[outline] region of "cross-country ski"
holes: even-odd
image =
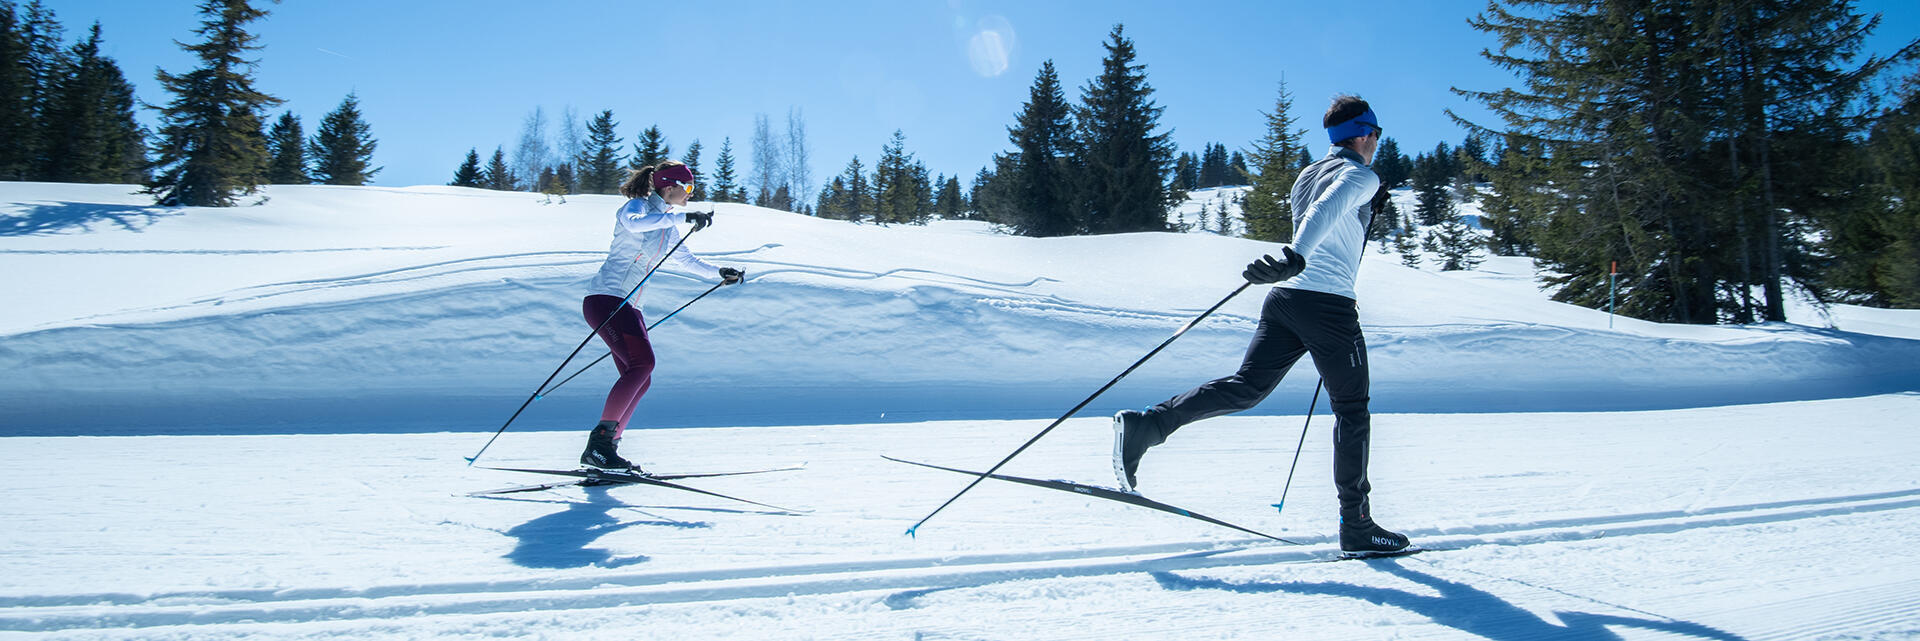
[[[637,482],[628,476],[640,476],[607,471],[591,474],[582,474],[579,480],[564,481],[471,492],[468,496],[485,496],[540,491],[564,487],[578,486],[587,487],[627,484]],[[674,481],[683,479],[749,475],[801,470],[804,466],[788,466],[784,467],[743,471],[669,474],[647,473],[644,478],[659,481]],[[554,470],[535,470],[504,468],[483,468],[501,470],[573,476],[575,474]]]
[[[763,473],[798,468],[783,468],[779,470],[764,470],[747,472],[680,475],[656,475],[593,469],[561,470],[481,467],[491,470],[578,477],[583,480],[573,484],[589,486],[610,485],[644,485],[662,487],[744,503],[790,513],[803,513],[811,510],[786,508],[670,482],[674,479]],[[522,492],[524,488],[507,488],[507,492]]]
[[[984,474],[989,478],[1109,500],[1174,514],[1278,542],[1298,545],[1296,542],[1203,515],[1175,506],[1153,500],[1136,493],[1123,491],[1111,488],[1062,480],[1038,479],[999,474]],[[982,476],[984,473],[886,456],[882,456],[887,460],[967,475]]]

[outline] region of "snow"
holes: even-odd
[[[717,264],[746,268],[749,283],[721,289],[656,329],[659,376],[621,450],[653,470],[694,473],[805,464],[800,471],[686,481],[688,485],[805,511],[783,512],[655,487],[573,488],[479,499],[466,493],[545,480],[464,463],[586,332],[577,297],[603,255],[615,198],[583,196],[544,206],[539,196],[450,188],[267,187],[264,205],[228,209],[157,209],[126,186],[0,183],[0,367],[0,523],[0,639],[845,638],[903,639],[1322,638],[1920,639],[1920,555],[1902,536],[1919,527],[1920,311],[1834,307],[1830,318],[1750,327],[1672,327],[1546,301],[1525,258],[1495,258],[1474,272],[1427,272],[1370,256],[1362,266],[1361,311],[1373,362],[1375,516],[1438,551],[1394,560],[1312,564],[1335,551],[1329,426],[1322,402],[1283,513],[1273,511],[1314,382],[1304,367],[1255,411],[1196,424],[1149,453],[1140,475],[1148,496],[1306,544],[1280,545],[1172,515],[1022,485],[983,483],[908,538],[901,532],[967,483],[967,477],[888,462],[880,454],[984,470],[1236,286],[1240,266],[1273,245],[1203,233],[1036,239],[1001,236],[979,222],[879,228],[730,205],[687,244]],[[1006,473],[1109,483],[1110,412],[1149,404],[1235,367],[1260,300],[1244,293],[1010,464]],[[612,372],[604,365],[533,405],[480,461],[483,466],[571,468]],[[654,319],[712,286],[666,268],[641,298]]]

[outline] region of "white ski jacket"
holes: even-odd
[[[685,222],[685,213],[673,212],[672,207],[656,194],[627,201],[616,213],[616,222],[608,257],[589,284],[588,295],[601,294],[617,297],[626,296],[647,272],[666,258],[665,253],[680,242],[681,236],[675,225]],[[719,279],[718,267],[702,261],[683,245],[671,257],[683,268],[708,278]],[[631,301],[637,306],[638,292]]]
[[[1380,183],[1378,176],[1363,162],[1359,154],[1347,148],[1334,146],[1323,159],[1303,169],[1290,194],[1294,209],[1295,251],[1307,259],[1304,271],[1277,286],[1285,288],[1320,292],[1354,299],[1359,262],[1365,247],[1366,233],[1372,217],[1370,202]]]

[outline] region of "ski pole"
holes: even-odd
[[[536,393],[536,398],[542,398],[606,359],[612,355],[611,350],[588,365],[577,371],[572,375],[551,387]],[[678,313],[725,284],[722,282],[714,286],[667,315],[647,326],[649,332]]]
[[[643,287],[645,283],[698,229],[688,232],[649,269],[640,281],[617,305],[614,312],[594,328],[568,356],[507,420],[475,455],[466,458],[470,467],[531,403],[540,397],[540,391],[557,376],[578,352],[618,315],[619,310]]]
[[[1251,285],[1251,281],[1243,283],[1230,294],[1178,329],[1175,333],[1092,394],[1068,411],[1000,461],[977,477],[958,493],[916,523],[906,531],[907,535],[914,536],[918,528],[970,490],[1076,413],[1188,331]]]
[[[1302,431],[1285,484],[1283,488],[1283,493],[1279,503],[1271,504],[1280,512],[1284,511],[1284,502],[1290,488],[1291,481],[1293,477],[1310,422],[1317,405],[1317,400],[1324,383],[1323,378],[1317,384],[1303,427]]]

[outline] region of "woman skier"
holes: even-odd
[[[620,376],[608,394],[599,423],[593,429],[579,462],[601,469],[642,471],[617,453],[618,444],[640,398],[650,386],[655,360],[639,305],[638,280],[670,256],[683,268],[729,285],[743,282],[744,270],[714,267],[680,245],[682,238],[675,225],[682,222],[692,223],[694,232],[713,224],[712,212],[676,212],[673,208],[686,205],[695,180],[688,166],[671,160],[632,171],[620,188],[620,194],[630,199],[618,209],[609,256],[591,282],[582,306],[585,319],[609,347]],[[632,300],[622,298],[632,291]]]

